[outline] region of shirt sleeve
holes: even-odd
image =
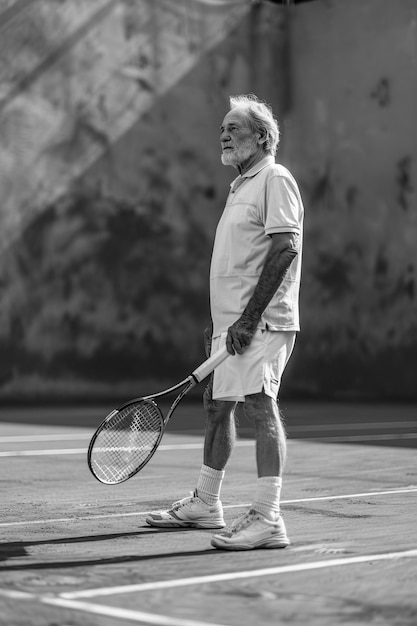
[[[284,176],[276,174],[268,178],[261,203],[261,217],[265,230],[265,234],[270,235],[274,233],[291,232],[299,233],[301,229],[300,222],[300,202],[299,193],[295,182]]]

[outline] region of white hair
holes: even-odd
[[[273,114],[271,106],[264,102],[259,100],[253,93],[248,95],[242,95],[230,96],[229,101],[231,110],[237,108],[243,108],[247,115],[248,120],[254,132],[258,132],[267,137],[264,145],[265,151],[275,157],[279,143],[280,134],[278,122]]]

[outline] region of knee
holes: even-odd
[[[245,417],[256,427],[276,429],[280,424],[280,417],[277,404],[274,399],[270,397],[263,392],[247,396],[246,395],[244,406]]]
[[[246,418],[252,422],[256,421],[260,419],[264,420],[270,414],[271,410],[271,399],[263,393],[249,395],[245,397],[245,402],[243,408]]]

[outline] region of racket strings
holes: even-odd
[[[158,444],[163,427],[163,420],[161,412],[155,402],[143,401],[128,406],[113,415],[109,421],[105,423],[96,438],[91,454],[91,462],[95,475],[103,482],[111,484],[119,483],[128,478],[142,466],[153,453]]]

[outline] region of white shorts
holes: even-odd
[[[255,334],[249,347],[242,355],[235,354],[229,357],[214,370],[213,383],[213,400],[222,400],[243,402],[247,395],[259,393],[263,390],[270,397],[277,399],[281,380],[285,367],[291,355],[295,343],[296,331],[271,331],[258,329]],[[224,345],[226,341],[227,333],[225,332],[212,340],[212,354]]]

